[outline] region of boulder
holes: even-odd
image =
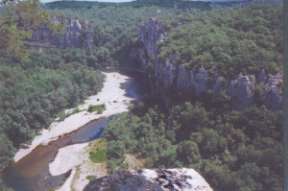
[[[90,182],[88,186],[83,191],[212,191],[212,189],[203,177],[193,169],[184,169],[144,169],[137,171],[123,171],[117,172],[109,176],[101,178],[95,180]]]

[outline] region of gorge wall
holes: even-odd
[[[46,24],[41,26],[33,32],[30,41],[33,42],[42,43],[55,46],[59,48],[91,48],[93,45],[93,33],[91,25],[88,21],[81,21],[78,19],[73,18],[57,17],[53,17],[51,20],[51,25],[60,26],[62,30],[58,31],[53,30]]]
[[[200,96],[206,93],[219,94],[223,92],[230,97],[233,103],[239,107],[244,107],[260,101],[271,109],[278,109],[281,107],[282,97],[282,90],[281,86],[283,82],[283,76],[281,73],[273,74],[269,74],[263,69],[259,69],[259,72],[252,74],[239,74],[230,78],[219,75],[215,70],[211,71],[203,67],[192,69],[185,68],[185,66],[174,62],[173,54],[171,55],[164,60],[159,59],[159,52],[158,43],[165,41],[166,35],[166,31],[164,25],[155,18],[151,18],[149,21],[140,26],[139,35],[139,39],[141,46],[137,54],[140,59],[140,64],[143,69],[152,75],[153,82],[157,90],[173,90],[180,91],[187,94],[187,95],[192,94],[196,96]]]

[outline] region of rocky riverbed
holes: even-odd
[[[183,190],[192,191],[197,190],[210,191],[212,190],[209,185],[201,175],[192,169],[143,169],[139,171],[130,170],[126,172],[118,172],[109,176],[105,164],[96,164],[89,160],[89,151],[91,143],[101,136],[101,132],[105,128],[110,117],[123,112],[127,112],[131,102],[140,99],[140,93],[138,92],[137,83],[130,77],[115,72],[113,73],[104,73],[106,77],[103,89],[96,95],[90,97],[81,105],[77,107],[78,113],[73,113],[75,107],[64,112],[68,115],[63,121],[55,120],[48,129],[44,129],[32,142],[27,148],[20,149],[15,156],[14,161],[9,168],[6,169],[4,178],[7,184],[14,188],[17,191],[48,191],[52,190],[61,191],[80,191],[110,190],[116,181],[120,191],[124,186],[126,190],[147,190],[151,191],[158,190]],[[105,105],[105,110],[101,113],[88,111],[91,105]],[[92,181],[87,177],[93,177],[94,181]]]
[[[62,185],[68,176],[71,177],[76,167],[86,159],[84,154],[89,142],[100,136],[101,132],[106,125],[107,119],[112,116],[120,113],[128,111],[129,104],[138,97],[133,79],[125,75],[116,72],[104,73],[105,77],[105,81],[102,90],[96,95],[90,97],[81,105],[76,108],[80,112],[74,113],[75,108],[66,110],[67,117],[62,121],[56,118],[49,128],[43,130],[33,139],[32,143],[25,148],[20,149],[16,154],[12,165],[6,169],[4,178],[8,184],[13,187],[17,191],[39,191],[43,191],[58,188]],[[102,112],[88,112],[89,106],[104,105],[106,109]],[[68,187],[63,187],[63,190],[69,191]],[[68,184],[69,177],[64,186]],[[87,184],[87,179],[82,183]]]

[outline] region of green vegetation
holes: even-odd
[[[6,166],[16,150],[22,143],[29,142],[38,131],[49,126],[58,113],[67,108],[74,107],[87,97],[98,92],[102,88],[103,76],[100,72],[83,65],[79,62],[67,63],[61,58],[49,55],[46,51],[45,55],[41,54],[33,54],[29,61],[16,63],[8,60],[2,60],[0,63],[0,123],[1,145],[0,150],[0,165],[2,169]],[[72,112],[78,112],[77,110]]]
[[[87,180],[92,181],[96,179],[96,176],[87,176],[87,178],[86,176]]]
[[[48,24],[49,20],[49,16],[45,10],[41,9],[41,3],[37,0],[30,0],[20,1],[16,3],[12,0],[10,1],[1,1],[0,24],[0,57],[10,57],[14,59],[20,60],[27,59],[28,55],[29,55],[25,45],[26,39],[31,37],[33,30],[43,24]],[[52,30],[61,28],[53,24],[49,24],[49,26]]]
[[[175,55],[175,64],[182,64],[189,68],[193,68],[201,66],[205,66],[205,68],[212,68],[216,66],[219,72],[226,76],[238,74],[239,72],[248,73],[254,73],[263,67],[272,74],[281,68],[282,60],[283,45],[282,40],[281,7],[265,5],[256,5],[248,7],[235,9],[218,9],[211,11],[201,12],[196,14],[184,13],[169,21],[166,26],[169,30],[167,38],[160,46],[160,58],[165,59],[170,55]]]
[[[69,17],[75,17],[91,21],[94,29],[94,37],[95,47],[85,59],[89,65],[97,68],[125,66],[130,66],[138,62],[131,56],[135,51],[138,46],[137,42],[138,28],[140,24],[146,21],[151,17],[155,17],[159,20],[164,23],[168,34],[165,41],[160,44],[160,59],[166,59],[169,55],[174,55],[176,64],[182,64],[189,68],[204,66],[207,68],[214,68],[216,65],[218,72],[225,76],[238,74],[240,71],[244,73],[252,73],[263,68],[272,73],[281,69],[283,47],[282,40],[281,7],[276,5],[255,5],[242,8],[227,8],[207,10],[191,9],[187,10],[177,9],[173,7],[160,6],[156,4],[147,6],[117,5],[106,5],[95,3],[95,5],[81,7],[79,1],[80,5],[75,8],[69,8],[53,6],[47,12],[54,14],[62,14]]]
[[[70,116],[80,112],[84,110],[80,110],[78,107],[72,110],[72,111],[67,113],[66,111],[62,111],[57,115],[58,121],[62,121],[66,118]]]
[[[129,7],[138,8],[146,6],[158,6],[162,8],[172,8],[191,9],[195,9],[195,8],[204,10],[212,8],[211,4],[208,2],[193,1],[177,0],[135,0],[137,1],[116,4],[117,7]],[[97,2],[81,1],[71,1],[67,1],[53,2],[45,4],[46,9],[47,8],[54,9],[80,9],[82,8],[89,9],[93,8],[97,6],[103,8],[112,7],[110,6],[115,6],[115,4],[101,2],[101,3]],[[221,5],[227,4],[225,3],[221,3]],[[234,4],[232,3],[226,3],[229,4]]]
[[[125,66],[135,64],[135,60],[131,59],[131,52],[133,52],[137,46],[138,34],[140,24],[146,21],[151,17],[156,17],[162,20],[170,17],[174,17],[175,14],[178,14],[177,10],[155,6],[142,6],[136,7],[132,6],[110,5],[105,6],[101,5],[97,6],[73,8],[53,8],[47,10],[51,15],[59,14],[74,18],[78,18],[82,20],[87,20],[92,22],[91,24],[94,30],[94,47],[86,57],[85,59],[89,65],[98,68]]]
[[[30,36],[32,30],[39,25],[45,23],[48,15],[40,9],[38,2],[30,0],[17,3],[18,4],[9,3],[1,7],[0,22],[0,80],[0,147],[0,170],[6,167],[13,157],[15,152],[23,143],[27,143],[36,135],[38,131],[49,126],[57,114],[67,108],[74,107],[88,96],[96,93],[102,88],[103,76],[99,71],[94,70],[95,68],[88,66],[84,59],[79,59],[79,54],[74,54],[80,51],[82,56],[86,58],[89,53],[75,49],[59,50],[55,49],[38,51],[37,49],[30,49],[25,46],[25,39]],[[0,190],[8,190],[0,181]]]
[[[90,160],[95,163],[99,163],[106,162],[107,158],[106,153],[108,152],[106,151],[107,143],[105,141],[106,140],[101,140],[98,140],[94,143],[93,144],[91,150],[89,154]]]
[[[274,191],[278,191],[282,190],[282,174],[281,137],[281,117],[280,112],[273,112],[263,108],[252,107],[241,111],[232,110],[224,111],[220,109],[205,107],[198,103],[187,103],[189,102],[178,105],[174,105],[166,112],[156,108],[149,108],[137,115],[123,114],[113,120],[105,131],[104,136],[107,142],[107,149],[108,165],[113,172],[114,169],[125,168],[124,160],[125,154],[136,154],[139,158],[143,158],[146,162],[145,166],[148,168],[157,168],[190,167],[198,170],[207,180],[215,190],[227,191],[230,190],[240,191],[249,190],[260,191],[264,189]]]
[[[86,97],[99,91],[102,86],[103,77],[101,73],[90,69],[78,63],[73,64],[69,63],[64,64],[62,59],[56,60],[55,57],[51,60],[47,60],[47,52],[44,58],[41,54],[37,55],[37,60],[32,58],[26,63],[12,63],[8,61],[2,61],[0,65],[1,80],[0,87],[0,125],[0,131],[3,136],[7,136],[7,140],[13,143],[13,147],[18,147],[21,143],[29,141],[35,135],[37,131],[43,128],[47,128],[57,113],[63,110],[74,106],[82,101]],[[38,61],[40,60],[46,61],[44,64]],[[2,162],[1,167],[6,166]],[[59,64],[53,64],[55,61]],[[49,66],[45,66],[49,62]]]
[[[102,114],[105,110],[105,108],[106,108],[104,104],[100,104],[102,105],[95,105],[89,106],[88,111],[88,112],[92,112],[90,113],[95,112],[98,114]]]
[[[71,7],[48,6],[47,12],[54,15],[58,14],[92,21],[94,46],[91,50],[71,49],[49,49],[40,51],[26,48],[24,39],[31,35],[31,29],[46,21],[49,16],[39,10],[39,4],[35,1],[29,1],[27,9],[20,3],[20,7],[12,7],[11,13],[0,14],[0,24],[4,22],[0,27],[0,169],[6,166],[17,148],[23,143],[28,142],[41,129],[47,127],[57,115],[62,119],[68,116],[62,110],[75,106],[89,95],[94,94],[102,88],[103,76],[96,69],[124,66],[135,67],[137,60],[132,56],[139,47],[137,36],[139,25],[152,17],[156,17],[164,23],[167,29],[167,39],[160,45],[160,58],[165,59],[171,55],[175,55],[175,64],[182,64],[189,68],[204,66],[211,69],[217,68],[217,72],[225,76],[258,71],[263,68],[272,73],[281,69],[282,58],[281,21],[281,8],[277,6],[250,6],[242,8],[232,8],[201,11],[197,9],[186,10],[178,9],[173,6],[157,6],[146,1],[137,5],[110,5],[96,4],[92,6],[88,3],[76,3]],[[175,167],[189,167],[197,169],[208,181],[215,190],[224,191],[281,191],[282,187],[281,130],[280,132],[281,112],[273,112],[262,106],[255,106],[238,111],[233,109],[230,102],[225,97],[204,97],[196,101],[184,103],[180,100],[167,101],[171,99],[168,94],[165,99],[170,107],[165,107],[161,103],[145,102],[140,108],[136,107],[131,113],[123,114],[113,119],[104,133],[104,139],[96,143],[89,154],[91,161],[98,163],[106,161],[111,171],[128,167],[124,162],[125,154],[130,154],[144,160],[146,168]],[[103,113],[106,105],[94,105],[89,107],[89,112]],[[21,13],[28,11],[35,14],[22,14],[14,20],[15,10]],[[19,23],[19,19],[25,21],[23,25]],[[2,186],[0,181],[0,190],[5,190]],[[76,108],[72,113],[79,112]]]
[[[277,112],[271,111],[264,106],[255,106],[238,111],[233,109],[230,102],[224,97],[213,97],[207,96],[193,102],[184,103],[180,100],[170,101],[167,108],[157,103],[149,103],[150,107],[146,103],[136,110],[136,114],[123,114],[113,119],[103,135],[107,142],[107,162],[111,171],[127,168],[125,161],[125,154],[132,154],[144,160],[146,168],[158,168],[189,167],[197,169],[208,181],[215,190],[258,191],[265,189],[273,191],[282,190],[281,129],[281,111]],[[189,68],[204,66],[211,69],[216,66],[219,73],[225,76],[232,76],[240,72],[247,73],[253,73],[263,68],[272,73],[281,70],[282,56],[280,7],[254,5],[250,7],[214,10],[205,12],[191,11],[173,12],[173,17],[166,15],[160,18],[165,24],[168,31],[166,41],[159,45],[161,59],[165,59],[170,55],[175,55],[175,63],[184,65]]]

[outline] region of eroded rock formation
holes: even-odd
[[[117,172],[109,176],[101,178],[91,182],[83,191],[212,191],[211,187],[199,173],[192,169],[178,169],[154,170],[145,169],[137,171],[123,171]]]
[[[152,72],[154,77],[154,82],[156,86],[169,90],[173,89],[199,96],[203,95],[205,93],[210,92],[217,94],[221,92],[225,92],[237,106],[244,107],[253,103],[255,103],[255,99],[258,99],[272,109],[278,109],[281,107],[282,97],[282,90],[281,85],[283,82],[283,75],[280,73],[274,74],[268,74],[265,70],[261,70],[257,73],[253,74],[239,74],[228,79],[214,72],[217,70],[210,71],[203,67],[191,69],[184,66],[184,65],[175,63],[175,59],[173,55],[168,56],[164,61],[160,59],[158,55],[159,53],[158,44],[165,39],[165,27],[156,19],[154,18],[140,26],[139,40],[142,45],[142,52],[139,50],[139,57],[141,61],[141,67],[148,71]],[[260,92],[257,92],[257,86],[262,88]]]
[[[48,26],[46,24],[40,27],[32,33],[32,37],[30,40],[33,42],[43,43],[51,45],[62,48],[72,47],[73,48],[91,48],[93,45],[93,34],[91,24],[87,21],[81,21],[78,19],[59,17],[55,17],[51,19],[51,24],[57,26],[61,26],[62,30],[58,32],[53,30]]]

